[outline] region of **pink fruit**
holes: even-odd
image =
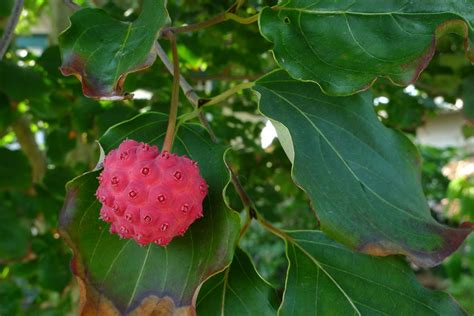
[[[146,245],[152,242],[165,247],[175,236],[182,236],[193,222],[202,216],[202,203],[207,193],[208,187],[205,181],[200,175],[198,164],[185,156],[180,156],[166,152],[159,153],[158,148],[145,143],[139,143],[133,140],[124,140],[118,148],[109,152],[104,160],[104,168],[99,177],[99,186],[96,192],[96,197],[101,203],[100,217],[103,221],[111,223],[110,232],[118,234],[122,238],[133,238],[139,245]]]

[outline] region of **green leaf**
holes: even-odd
[[[76,140],[74,137],[70,137],[70,132],[68,129],[59,127],[49,130],[46,139],[47,154],[49,159],[58,164],[64,163],[67,153],[75,148],[76,144]]]
[[[19,114],[13,107],[10,103],[10,101],[6,95],[0,92],[0,130],[4,130],[5,129],[13,123],[19,116]]]
[[[320,232],[314,231],[293,231],[287,233],[286,243],[289,264],[283,302],[280,308],[280,315],[396,315],[465,315],[465,313],[449,295],[424,288],[418,283],[413,273],[406,263],[400,258],[378,258],[356,253],[335,242]]]
[[[127,23],[116,20],[106,14],[102,9],[83,9],[74,14],[71,18],[71,25],[59,38],[62,60],[61,72],[65,75],[74,75],[81,80],[84,95],[92,98],[109,99],[124,99],[122,88],[127,74],[146,68],[153,64],[156,57],[154,49],[154,44],[160,30],[169,20],[165,0],[144,0],[141,15],[132,23]]]
[[[473,27],[474,21],[474,3],[470,1],[449,1],[441,0],[419,1],[398,0],[394,1],[356,0],[327,1],[311,0],[286,0],[279,6],[264,9],[261,13],[259,23],[262,35],[274,44],[274,54],[277,62],[295,79],[317,82],[325,93],[333,95],[350,95],[366,89],[379,77],[387,77],[397,85],[406,85],[415,81],[428,64],[434,53],[437,38],[446,33],[454,32],[466,38],[465,45],[469,59],[474,62],[474,53],[471,46],[474,39]]]
[[[0,19],[6,17],[7,17],[11,14],[14,2],[14,0],[5,0],[0,2]]]
[[[366,93],[347,97],[331,97],[323,94],[318,85],[309,82],[305,83],[293,79],[281,69],[258,80],[254,88],[260,95],[260,111],[272,120],[280,122],[290,134],[282,144],[288,152],[294,152],[293,165],[293,178],[308,194],[319,218],[322,230],[335,239],[360,251],[374,255],[406,254],[416,263],[423,266],[435,266],[457,248],[472,230],[472,226],[466,223],[466,228],[456,229],[440,225],[431,217],[419,178],[419,155],[413,144],[401,133],[384,127],[376,117],[370,94]]]
[[[201,289],[197,303],[197,311],[199,315],[275,315],[276,311],[271,304],[271,297],[274,292],[273,288],[260,277],[255,269],[250,257],[241,249],[237,247],[231,266],[224,271],[208,280]]]
[[[29,226],[23,219],[19,219],[19,214],[17,213],[15,208],[0,204],[0,236],[5,236],[0,239],[0,258],[4,260],[16,259],[24,257],[28,253],[29,245],[29,240],[31,235]],[[4,174],[0,170],[0,174]]]
[[[98,219],[100,205],[94,195],[98,185],[97,181],[98,171],[87,173],[71,181],[67,186],[68,194],[61,216],[61,228],[75,254],[73,263],[74,273],[83,281],[87,302],[83,312],[87,311],[100,313],[106,308],[116,309],[122,313],[127,313],[134,310],[138,313],[143,308],[156,306],[159,311],[172,302],[177,308],[193,309],[193,299],[199,286],[212,275],[224,269],[232,259],[240,228],[238,215],[228,209],[224,203],[222,192],[229,181],[229,174],[223,160],[225,148],[212,143],[203,129],[194,125],[181,125],[172,151],[188,156],[199,163],[202,176],[206,179],[209,186],[209,192],[204,204],[204,217],[193,224],[183,237],[177,237],[166,247],[161,247],[154,244],[141,248],[132,240],[121,240],[116,234],[112,235],[108,233],[108,225]],[[149,112],[117,125],[108,130],[100,141],[106,153],[116,147],[126,138],[161,145],[167,125],[167,115]]]
[[[100,134],[104,133],[110,127],[126,119],[130,119],[139,113],[135,108],[121,104],[113,103],[113,105],[107,108],[100,113],[95,114],[96,125],[99,133]]]
[[[462,95],[463,101],[463,110],[464,116],[472,123],[470,124],[474,124],[474,74],[465,78],[463,84],[463,91]]]
[[[47,86],[41,73],[29,67],[21,67],[11,62],[5,61],[0,61],[0,91],[7,95],[12,100],[17,102],[22,101],[25,99],[34,99],[39,98],[47,94],[48,92]]]
[[[10,189],[15,190],[20,190],[29,188],[31,184],[32,178],[31,172],[31,168],[25,155],[20,151],[15,151],[9,150],[5,148],[0,148],[0,190]]]

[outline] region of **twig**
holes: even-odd
[[[248,194],[243,187],[235,172],[232,167],[228,165],[227,167],[229,170],[231,174],[231,179],[232,183],[236,190],[245,208],[249,209],[249,214],[250,218],[256,218],[257,214],[255,206],[253,202]]]
[[[208,106],[217,104],[225,100],[232,95],[242,90],[250,88],[254,86],[254,82],[243,82],[245,83],[241,83],[230,89],[225,91],[222,93],[209,99],[205,99],[205,101],[198,105],[201,106]]]
[[[252,24],[258,20],[259,14],[254,15],[249,17],[241,17],[231,12],[227,11],[205,21],[193,24],[183,26],[179,27],[171,27],[164,30],[165,32],[170,31],[177,33],[181,33],[190,32],[203,29],[226,21],[232,20],[241,24]]]
[[[168,35],[168,39],[170,40],[173,58],[173,82],[170,109],[168,120],[168,124],[165,139],[163,145],[163,150],[170,152],[171,150],[174,138],[176,123],[178,107],[179,99],[179,89],[180,87],[179,82],[180,77],[179,64],[178,53],[177,48],[176,37],[171,31]]]
[[[191,73],[188,77],[190,80],[195,81],[221,80],[224,81],[242,81],[246,80],[250,81],[254,81],[263,76],[265,74],[263,73],[258,74],[238,75],[232,75],[227,73],[213,74],[207,75],[203,73]]]
[[[81,9],[81,8],[82,7],[77,4],[72,0],[63,0],[65,5],[69,8],[74,11],[77,11]]]
[[[201,111],[199,114],[199,119],[201,123],[206,129],[208,132],[213,143],[218,143],[218,139],[215,134],[210,124],[205,116],[205,113]]]
[[[235,14],[235,13],[243,3],[245,1],[237,0],[229,9],[224,12],[217,15],[205,21],[178,27],[171,27],[163,29],[163,33],[166,33],[170,31],[174,32],[175,34],[200,30],[229,20],[232,20],[241,24],[250,24],[258,21],[259,13],[249,17],[241,17]]]
[[[212,26],[223,22],[227,20],[226,16],[226,12],[224,12],[205,21],[193,24],[191,24],[179,27],[170,27],[169,30],[171,30],[176,33],[190,32],[193,31],[198,30]]]
[[[242,201],[244,205],[248,210],[250,218],[257,218],[257,212],[252,201],[250,197],[241,184],[237,176],[230,166],[227,166],[231,174],[231,178],[232,182]],[[179,78],[179,84],[184,93],[187,98],[196,109],[199,107],[200,99],[191,86],[186,80],[185,78],[178,74]],[[160,44],[156,42],[155,46],[157,54],[163,63],[170,73],[174,73],[174,69],[173,65],[170,61]],[[213,130],[203,112],[199,112],[199,118],[203,126],[205,127],[214,143],[218,142],[217,138]]]
[[[11,41],[22,10],[24,4],[24,0],[16,0],[13,7],[11,15],[6,26],[2,37],[0,41],[0,60],[2,60],[8,48]]]
[[[197,109],[201,100],[192,87],[186,80],[183,76],[179,75],[179,84],[185,96],[193,106]],[[167,56],[166,52],[163,49],[159,42],[155,42],[155,48],[158,56],[161,60],[170,73],[174,73],[174,69],[173,65]],[[214,143],[217,143],[217,138],[205,116],[204,112],[200,112],[199,117],[201,124],[205,127]]]
[[[199,101],[199,97],[195,92],[192,87],[185,79],[185,78],[180,75],[179,78],[179,84],[184,94],[189,101],[197,108]],[[174,69],[173,65],[167,56],[166,52],[163,49],[159,42],[155,42],[155,48],[158,56],[161,60],[170,73],[172,74],[174,73]]]

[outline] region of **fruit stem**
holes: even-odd
[[[170,41],[171,45],[173,60],[173,82],[170,109],[166,134],[162,150],[170,152],[172,148],[174,138],[178,108],[179,96],[179,83],[180,77],[179,66],[179,62],[177,48],[176,37],[173,32],[168,32],[167,36]]]
[[[206,106],[214,105],[219,103],[223,101],[232,95],[242,90],[250,88],[254,86],[254,82],[243,82],[220,94],[209,99],[202,99],[198,100],[200,101],[198,105],[199,107]]]

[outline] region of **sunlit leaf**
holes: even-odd
[[[401,133],[384,127],[376,117],[371,97],[368,93],[347,97],[332,97],[324,94],[317,84],[300,82],[291,78],[285,71],[280,70],[258,79],[255,89],[260,95],[260,109],[263,114],[281,124],[277,124],[283,145],[293,163],[293,178],[308,194],[319,218],[322,230],[335,239],[363,252],[375,255],[406,254],[418,265],[432,266],[437,264],[456,249],[472,230],[473,224],[466,223],[464,228],[455,229],[441,225],[432,218],[422,190],[419,175],[419,155],[413,144]]]

